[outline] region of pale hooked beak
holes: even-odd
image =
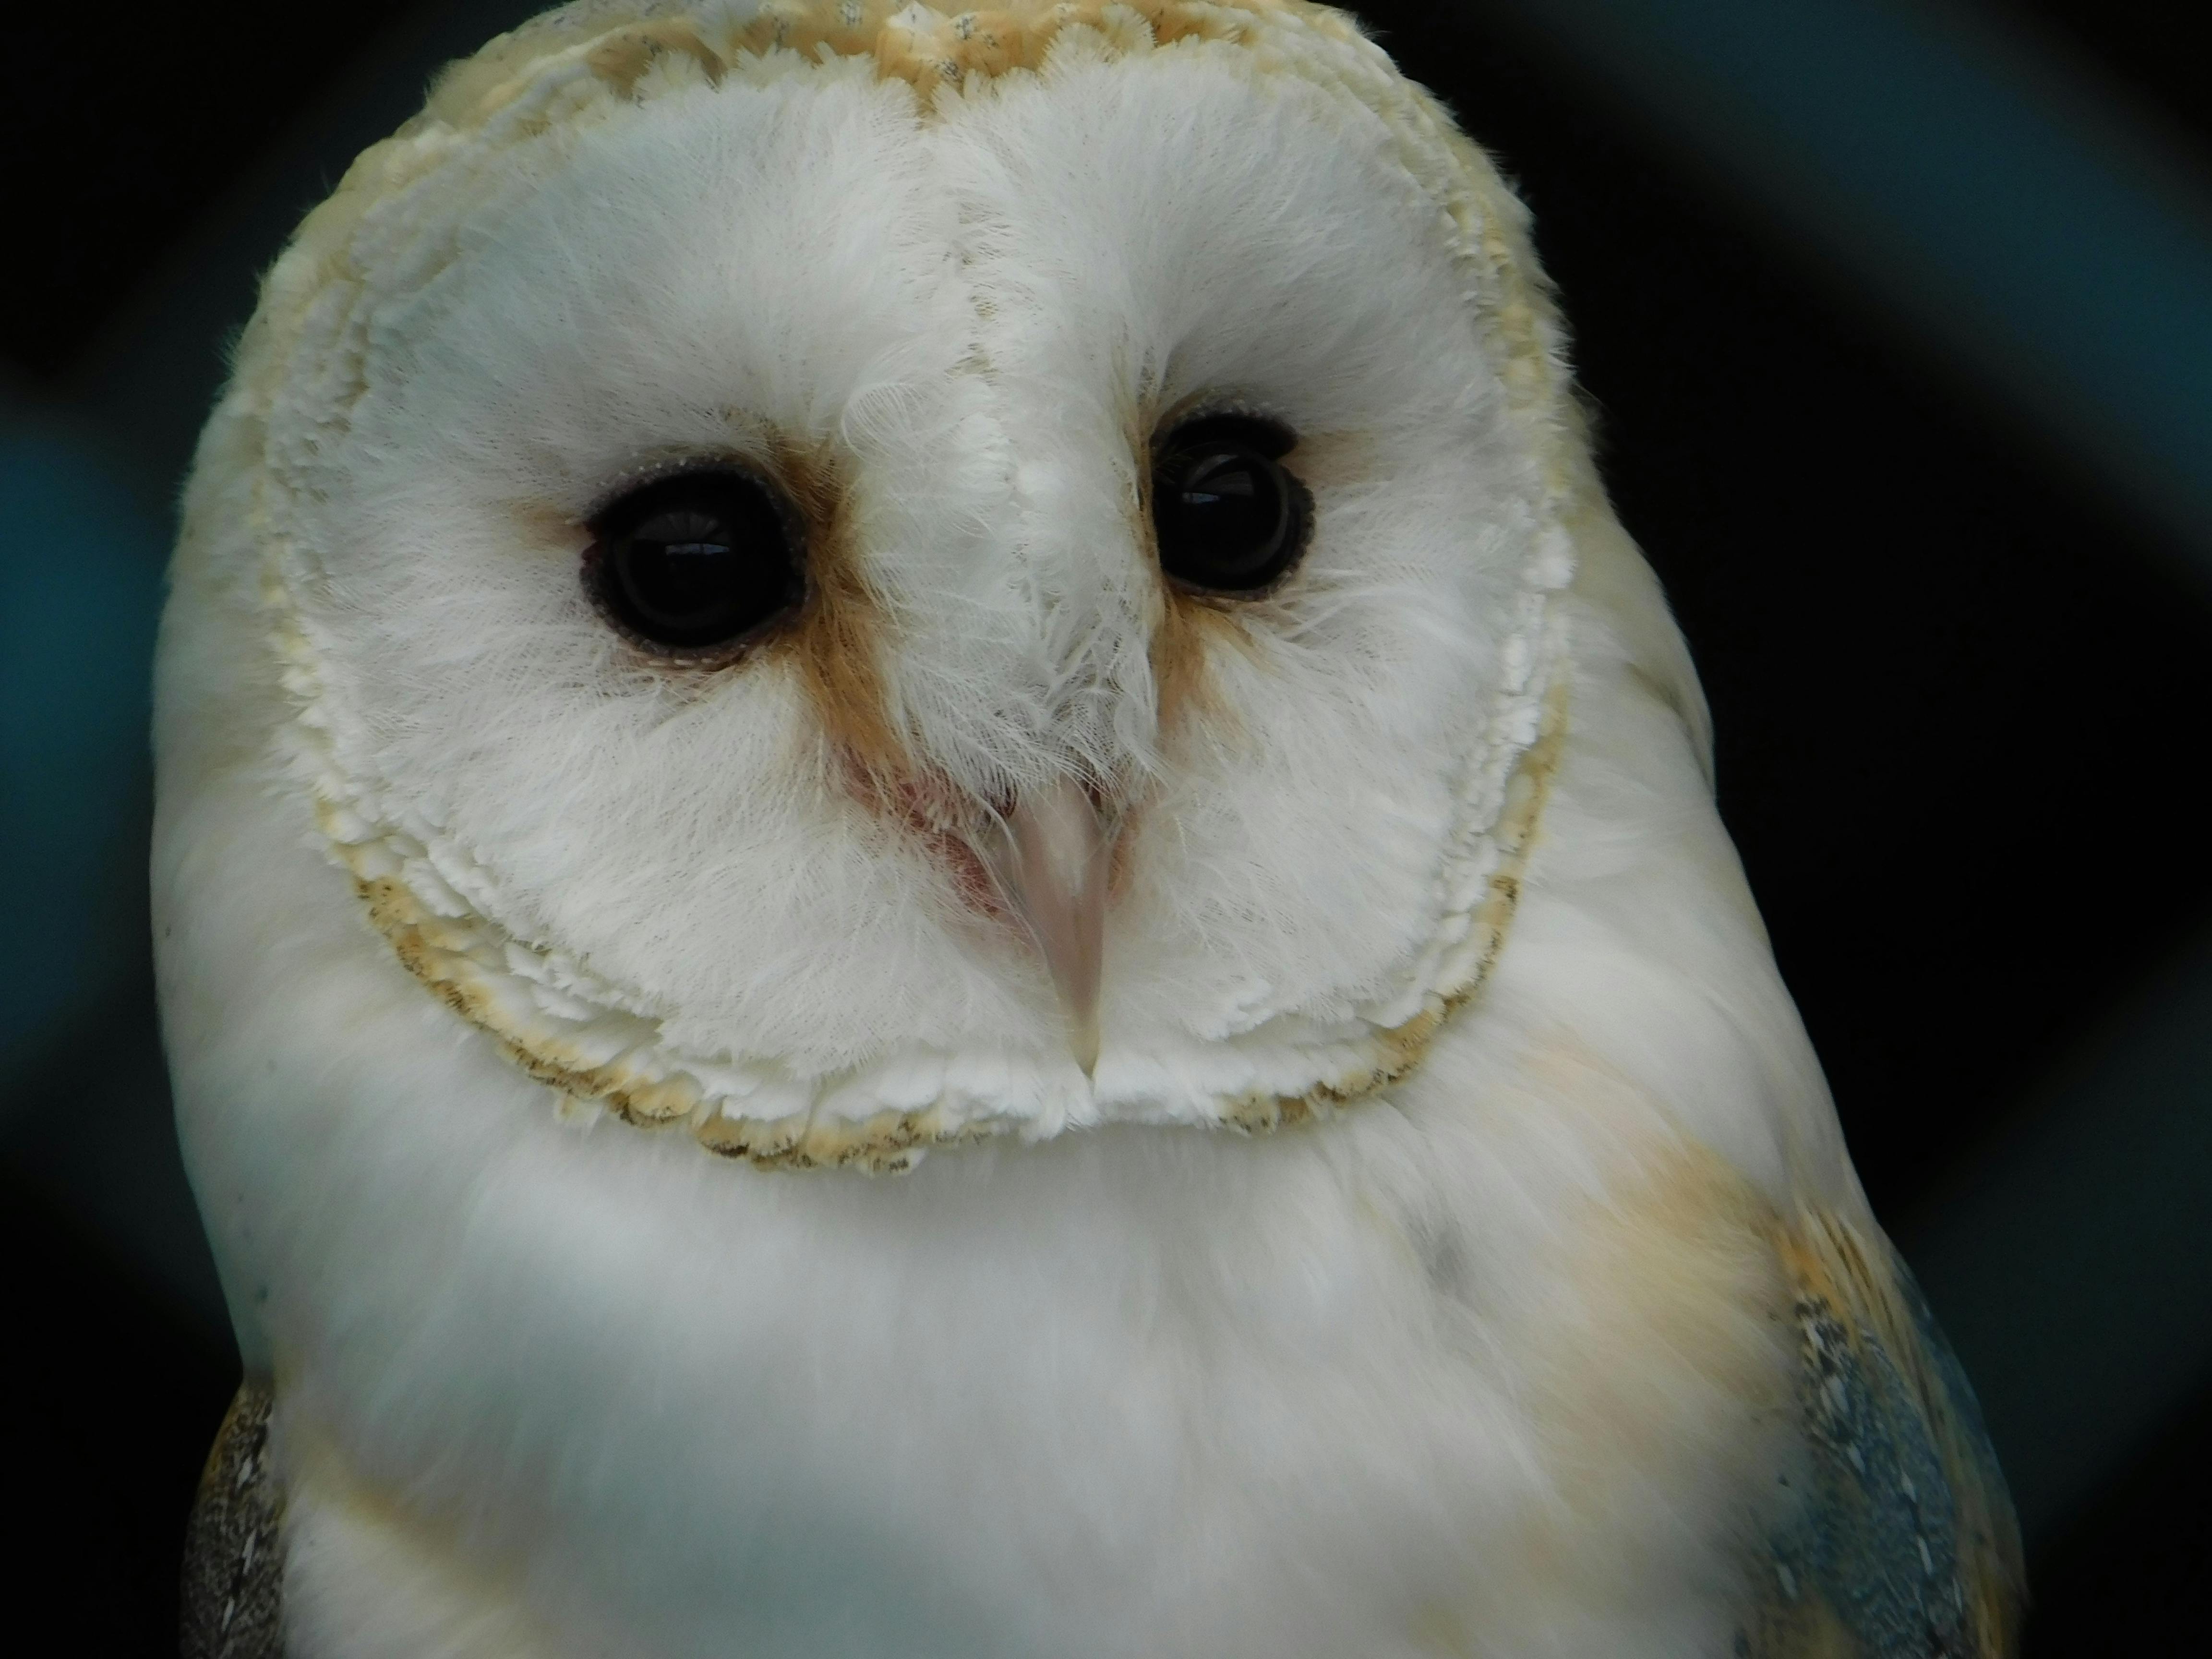
[[[1085,787],[1073,779],[1061,779],[1018,796],[1005,818],[1003,844],[989,861],[1006,896],[1031,933],[1052,976],[1074,1059],[1087,1077],[1094,1071],[1099,1049],[1098,1003],[1102,969],[1104,917],[1114,830]]]

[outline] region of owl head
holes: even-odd
[[[586,1],[506,35],[442,78],[422,115],[362,157],[271,271],[201,471],[179,586],[220,595],[240,656],[182,700],[193,729],[271,750],[374,927],[422,982],[565,1095],[760,1161],[897,1165],[932,1146],[1008,1130],[1030,1138],[1116,1121],[1261,1128],[1349,1103],[1404,1072],[1501,951],[1569,708],[1558,667],[1577,549],[1611,524],[1594,485],[1520,209],[1486,161],[1342,15],[1293,0],[1082,0],[952,15],[877,0]]]

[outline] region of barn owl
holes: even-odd
[[[423,114],[361,157],[273,267],[197,459],[160,655],[155,931],[181,1133],[248,1373],[210,1462],[187,1556],[187,1650],[311,1659],[748,1656],[1994,1656],[2010,1650],[2019,1546],[1969,1391],[1856,1186],[1824,1085],[1711,803],[1705,711],[1681,640],[1598,483],[1522,210],[1489,162],[1344,15],[1296,0],[1081,0],[956,15],[871,0],[586,0],[500,38],[437,82]]]

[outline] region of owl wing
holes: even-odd
[[[1972,1389],[1905,1265],[1879,1236],[1869,1242],[1846,1221],[1806,1211],[1781,1240],[1801,1347],[1796,1403],[1807,1454],[1796,1480],[1808,1486],[1790,1526],[1772,1541],[1764,1578],[1767,1600],[1737,1646],[1742,1659],[2002,1659],[2014,1652],[2022,1600],[2021,1550],[2013,1511]]]
[[[269,1457],[268,1437],[273,1394],[267,1382],[249,1376],[241,1385],[216,1435],[188,1525],[181,1589],[180,1651],[183,1659],[282,1659],[281,1603],[282,1553],[278,1540],[279,1505]]]

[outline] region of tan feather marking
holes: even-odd
[[[1490,1339],[1526,1358],[1524,1398],[1547,1500],[1524,1505],[1519,1525],[1484,1563],[1484,1579],[1512,1585],[1515,1605],[1573,1606],[1626,1623],[1641,1610],[1623,1597],[1624,1586],[1648,1586],[1655,1559],[1691,1559],[1739,1543],[1736,1495],[1771,1488],[1773,1462],[1786,1453],[1793,1372],[1787,1284],[1771,1247],[1771,1205],[1724,1158],[1654,1125],[1607,1188],[1557,1215],[1557,1254],[1537,1270],[1558,1291],[1502,1313]],[[1585,1051],[1563,1044],[1533,1054],[1528,1065],[1547,1100],[1618,1126],[1622,1116],[1650,1118],[1650,1104],[1632,1084]],[[1523,1650],[1514,1632],[1492,1626],[1479,1608],[1429,1604],[1409,1609],[1409,1635],[1423,1651],[1463,1656]],[[1684,1540],[1679,1529],[1703,1526],[1708,1536]]]
[[[1553,1457],[1569,1505],[1596,1515],[1607,1507],[1613,1487],[1673,1454],[1668,1441],[1680,1431],[1681,1383],[1693,1381],[1711,1397],[1771,1418],[1784,1410],[1790,1400],[1789,1293],[1771,1242],[1772,1209],[1741,1174],[1709,1149],[1683,1143],[1656,1150],[1639,1180],[1598,1201],[1577,1237],[1565,1280],[1575,1287],[1577,1306],[1547,1318],[1553,1338],[1543,1363]]]
[[[807,522],[808,597],[795,626],[770,641],[767,653],[789,661],[806,690],[820,732],[848,767],[878,786],[896,784],[911,768],[887,713],[879,649],[884,613],[864,574],[853,528],[851,505],[836,458],[830,450],[784,443],[775,447],[774,469]]]
[[[1256,644],[1245,622],[1231,613],[1228,602],[1175,590],[1163,583],[1160,618],[1150,646],[1158,726],[1164,743],[1189,742],[1196,726],[1218,741],[1232,738],[1236,728],[1234,710],[1221,698],[1207,672],[1208,659],[1216,647],[1256,654]]]
[[[1154,614],[1149,650],[1154,687],[1157,727],[1166,744],[1187,744],[1193,736],[1186,728],[1194,720],[1211,725],[1233,716],[1211,688],[1206,664],[1213,641],[1249,651],[1250,637],[1224,604],[1179,591],[1161,574],[1153,512],[1154,434],[1171,424],[1176,416],[1140,406],[1131,413],[1127,430],[1131,454],[1136,458],[1135,488],[1128,509],[1128,525],[1146,568],[1153,574]]]
[[[882,658],[885,613],[864,571],[842,468],[834,452],[785,442],[772,446],[775,471],[808,524],[808,597],[796,623],[764,643],[763,657],[788,663],[804,690],[837,779],[863,808],[912,837],[950,879],[963,903],[987,917],[1003,915],[996,885],[976,853],[978,805],[933,772],[918,767],[889,712]]]
[[[1262,656],[1261,639],[1271,623],[1289,621],[1288,607],[1272,594],[1249,599],[1188,592],[1163,577],[1157,582],[1159,611],[1150,645],[1158,721],[1164,739],[1170,744],[1203,736],[1226,742],[1235,736],[1234,709],[1221,698],[1206,670],[1215,649],[1232,649],[1255,661]],[[1365,434],[1331,434],[1310,441],[1301,438],[1283,462],[1306,486],[1334,488],[1357,481],[1372,451]],[[1156,531],[1152,513],[1152,467],[1140,466],[1132,526],[1148,569],[1159,569]],[[1154,419],[1155,430],[1165,429],[1182,416],[1180,410]],[[1152,445],[1139,441],[1134,453],[1146,457]]]
[[[641,76],[658,61],[672,52],[689,57],[701,67],[710,84],[719,83],[726,66],[722,58],[702,42],[690,24],[680,20],[670,20],[621,30],[605,38],[586,55],[590,69],[628,96]]]
[[[571,1649],[555,1639],[532,1610],[518,1560],[496,1540],[488,1540],[451,1493],[438,1493],[435,1482],[400,1482],[371,1474],[333,1428],[298,1409],[279,1414],[283,1462],[290,1509],[311,1552],[331,1538],[330,1525],[343,1528],[343,1558],[362,1570],[359,1574],[312,1569],[303,1575],[291,1626],[291,1654],[330,1652],[332,1634],[352,1635],[362,1628],[362,1615],[373,1607],[380,1626],[387,1616],[402,1633],[399,1645],[381,1650],[413,1656],[465,1652],[472,1659],[542,1659]]]
[[[852,773],[855,785],[880,786],[902,779],[910,769],[887,714],[879,651],[884,613],[861,568],[842,465],[830,445],[805,445],[771,434],[764,440],[766,470],[796,508],[805,526],[805,598],[797,614],[723,656],[709,652],[672,657],[639,649],[643,665],[661,670],[672,689],[710,684],[715,671],[763,661],[781,662],[797,676],[816,714],[818,730]],[[520,532],[539,544],[581,551],[590,544],[590,532],[567,514],[539,502],[510,502],[509,512]],[[733,457],[750,470],[763,465],[754,454]],[[708,454],[671,459],[712,461],[721,458]]]
[[[1094,30],[1122,46],[1164,46],[1190,37],[1234,40],[1242,36],[1243,15],[1279,9],[1266,0],[1232,0],[1231,3],[1186,3],[1184,0],[1031,0],[1005,8],[948,14],[893,0],[829,0],[828,3],[769,4],[737,35],[739,44],[752,53],[786,50],[817,60],[823,54],[873,59],[879,75],[912,83],[927,101],[936,88],[1039,68],[1060,33],[1079,28]]]
[[[460,1017],[489,1033],[527,1073],[571,1097],[591,1100],[633,1127],[659,1129],[687,1124],[703,1147],[720,1155],[780,1168],[854,1167],[873,1172],[899,1172],[911,1166],[926,1148],[988,1136],[993,1126],[979,1123],[947,1130],[934,1109],[882,1113],[860,1122],[816,1121],[803,1115],[769,1121],[726,1116],[707,1111],[701,1092],[687,1078],[647,1076],[622,1060],[598,1064],[541,1029],[526,1031],[504,1000],[493,993],[471,957],[446,948],[439,918],[427,912],[407,888],[397,881],[377,878],[356,884],[371,919],[389,939],[400,962]]]
[[[472,58],[453,64],[437,79],[425,114],[404,132],[432,122],[465,130],[480,125],[524,93],[535,70],[566,53],[581,53],[588,67],[627,96],[656,61],[674,52],[694,58],[713,79],[744,59],[815,64],[831,59],[870,60],[878,76],[912,84],[927,112],[937,89],[1036,70],[1062,34],[1087,31],[1118,53],[1139,52],[1194,39],[1252,46],[1260,25],[1298,28],[1340,42],[1360,38],[1345,14],[1302,0],[1021,0],[987,10],[945,11],[901,0],[769,0],[742,24],[706,40],[713,28],[684,9],[642,0],[634,6],[572,7],[544,15],[490,43]]]

